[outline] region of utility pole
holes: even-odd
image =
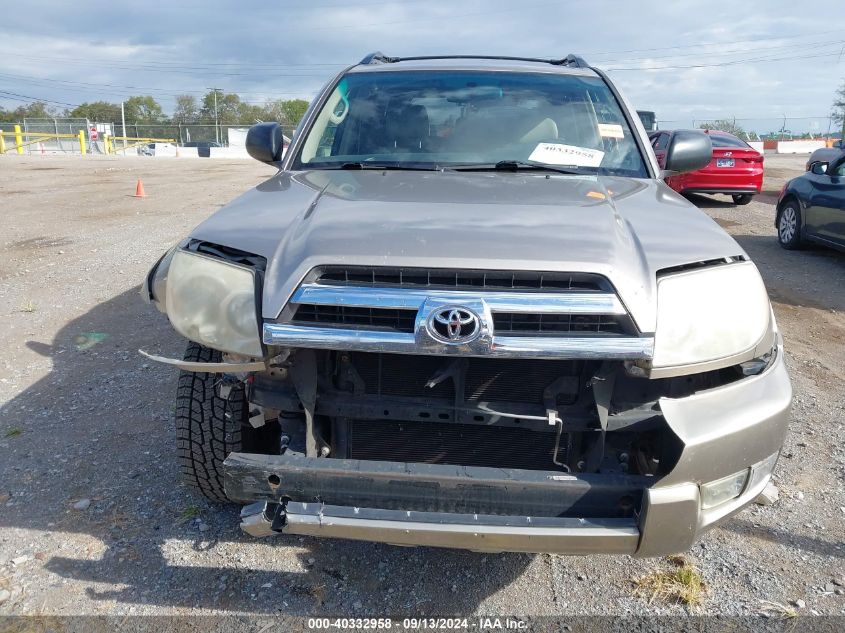
[[[214,96],[214,101],[215,123],[215,135],[216,141],[219,145],[219,124],[218,107],[217,100],[218,88],[211,88]]]
[[[127,148],[126,134],[125,111],[124,107],[124,103],[122,100],[121,105],[121,113],[122,129],[123,143],[124,155]]]

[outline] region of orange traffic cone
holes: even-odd
[[[137,182],[136,189],[136,193],[135,191],[134,197],[138,197],[141,198],[146,197],[146,196],[143,184],[141,179],[139,178]]]

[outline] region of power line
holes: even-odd
[[[632,57],[600,61],[597,65],[610,64],[624,61],[626,62],[646,60],[675,59],[685,57],[707,57],[735,55],[789,49],[795,50],[795,44],[787,45],[727,50],[723,50],[716,52],[703,52],[657,56]],[[839,39],[813,43],[803,45],[803,49],[816,49],[823,48],[845,44],[845,40]]]
[[[783,61],[790,61],[804,59],[809,59],[838,56],[839,52],[830,53],[811,55],[753,59],[743,60],[737,60],[707,64],[678,65],[666,66],[611,67],[606,68],[607,71],[644,71],[675,70],[708,68],[750,64]]]
[[[13,97],[2,97],[5,98],[9,98],[18,97],[32,101],[38,101],[73,107],[76,107],[80,104],[75,104],[47,99],[38,98],[7,91],[0,90],[0,95],[10,95]]]
[[[685,45],[640,49],[634,49],[610,51],[590,53],[584,53],[591,55],[600,56],[612,54],[648,52],[655,51],[695,48],[710,46],[728,45],[747,43],[752,43],[765,41],[802,39],[808,37],[816,37],[833,33],[842,33],[842,28],[825,31],[817,31],[806,33],[800,35],[784,36],[776,36],[764,38],[757,38],[746,40],[737,40],[701,43],[690,45]]]

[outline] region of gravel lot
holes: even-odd
[[[136,349],[179,356],[185,346],[162,317],[139,299],[137,286],[158,255],[219,206],[274,172],[255,161],[24,157],[0,156],[0,319],[0,405],[0,614],[199,614],[216,613],[366,616],[454,614],[698,614],[757,615],[767,601],[796,606],[799,615],[845,615],[845,389],[845,254],[818,249],[787,253],[777,245],[773,223],[775,197],[785,179],[801,170],[806,157],[767,156],[766,193],[746,207],[733,207],[724,199],[698,197],[694,201],[732,233],[757,264],[766,280],[783,335],[795,391],[792,428],[775,478],[781,498],[773,507],[755,506],[707,534],[688,555],[708,586],[701,607],[678,606],[637,594],[633,580],[672,564],[667,561],[624,558],[492,555],[300,538],[255,541],[239,533],[236,509],[218,509],[179,484],[171,425],[176,371],[143,360]],[[143,178],[147,199],[131,198],[138,177]]]

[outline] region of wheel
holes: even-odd
[[[801,225],[801,214],[800,207],[797,201],[790,200],[785,203],[780,212],[778,222],[778,239],[781,246],[787,249],[798,249],[802,244],[800,225]]]
[[[183,479],[192,487],[212,501],[223,502],[239,501],[226,496],[223,484],[223,462],[231,452],[278,453],[278,422],[268,422],[260,429],[253,429],[248,422],[248,405],[242,384],[234,385],[227,400],[217,396],[216,382],[220,380],[220,375],[216,374],[181,371],[178,383],[175,419],[178,458]],[[188,346],[184,356],[186,361],[207,362],[220,362],[221,353],[192,342]]]
[[[750,203],[753,197],[753,194],[737,194],[731,196],[735,205],[746,205]]]

